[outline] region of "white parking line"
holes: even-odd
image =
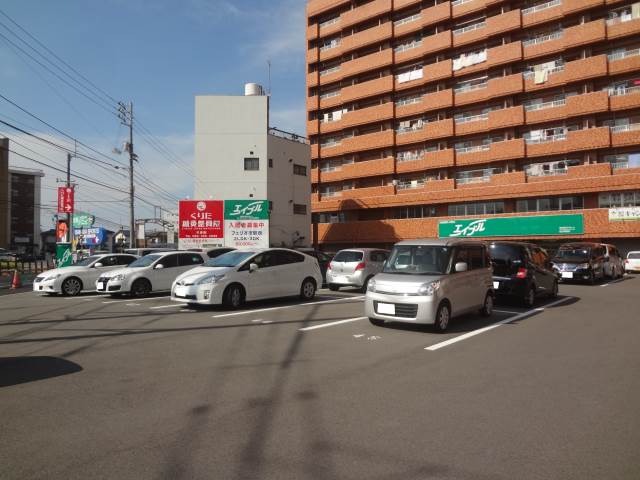
[[[330,300],[326,300],[314,302],[303,303],[299,304],[282,306],[278,307],[272,307],[260,309],[242,311],[216,315],[212,316],[212,318],[220,318],[233,316],[237,316],[246,314],[250,314],[269,311],[280,310],[302,307],[312,305],[324,304],[333,303],[346,300],[363,299],[365,296],[356,296],[358,297],[339,298]]]
[[[305,327],[298,330],[300,331],[307,331],[319,329],[341,324],[358,321],[367,319],[369,317],[358,317],[356,318],[346,319],[328,323],[313,326],[309,327]]]
[[[517,314],[518,314],[523,312],[513,311],[507,310],[493,309],[494,312],[500,313]]]
[[[126,306],[138,306],[141,304],[137,303],[127,303]]]
[[[501,326],[529,316],[535,313],[541,312],[548,308],[566,302],[574,297],[566,297],[548,304],[543,307],[535,308],[485,327],[479,329],[450,339],[425,348],[425,350],[434,351],[448,346],[486,332]]]
[[[64,297],[65,300],[84,300],[93,298],[97,297],[101,297],[104,295],[100,295],[98,294],[96,295],[87,295],[68,297]]]
[[[172,308],[181,307],[184,305],[182,304],[171,304],[169,305],[165,305],[150,307],[150,309],[159,309]]]

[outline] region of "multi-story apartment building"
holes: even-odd
[[[519,217],[504,227],[480,229],[481,236],[502,235],[535,240],[612,239],[624,249],[640,247],[640,217],[629,207],[640,206],[640,3],[621,0],[309,0],[307,7],[307,130],[312,150],[312,203],[316,241],[327,250],[350,244],[388,245],[401,239],[452,235],[451,221],[500,218]],[[555,226],[548,227],[540,215],[551,217]],[[617,221],[622,214],[628,221]]]

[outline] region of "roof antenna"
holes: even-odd
[[[268,68],[268,96],[272,95],[271,94],[271,60],[269,59],[267,60]]]

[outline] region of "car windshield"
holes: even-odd
[[[413,275],[434,275],[445,274],[449,263],[450,249],[446,247],[430,245],[402,245],[394,247],[389,258],[384,266],[383,273],[389,273]]]
[[[132,268],[145,267],[149,266],[162,257],[162,255],[156,254],[150,254],[140,258],[128,265],[128,268]]]
[[[233,267],[237,266],[257,253],[253,251],[232,251],[209,260],[203,264],[204,266],[211,267]]]
[[[363,252],[355,251],[349,251],[343,250],[338,253],[332,261],[339,262],[349,263],[354,262],[361,262],[363,259]]]
[[[90,256],[88,257],[83,259],[73,264],[75,266],[88,266],[92,264],[94,262],[101,258],[100,256]]]
[[[557,252],[555,257],[558,259],[570,261],[575,261],[588,260],[590,256],[590,248],[580,247],[561,247]]]
[[[640,252],[629,252],[627,258],[630,259],[640,259]]]

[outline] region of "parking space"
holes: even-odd
[[[635,373],[640,366],[636,348],[640,327],[628,301],[637,291],[638,276],[595,285],[561,284],[559,299],[541,299],[529,310],[515,301],[497,305],[491,318],[471,314],[453,320],[447,333],[438,334],[431,327],[396,323],[374,326],[363,315],[363,294],[353,289],[335,292],[323,288],[312,301],[302,302],[297,298],[251,303],[236,311],[220,307],[192,308],[172,302],[166,294],[138,299],[87,294],[76,297],[40,297],[33,293],[3,296],[0,324],[0,372],[0,407],[5,413],[6,452],[14,459],[12,478],[62,478],[70,465],[81,476],[95,476],[98,469],[108,477],[165,478],[428,478],[436,468],[442,478],[537,478],[522,474],[545,466],[543,478],[594,478],[590,472],[606,470],[611,478],[632,478],[638,467],[632,447],[640,442],[639,430],[626,428],[637,419],[635,406],[640,400],[640,384]],[[355,472],[349,467],[367,458],[376,460]],[[534,425],[538,428],[521,435],[523,425]],[[607,449],[590,448],[603,442]],[[451,462],[452,449],[460,454]]]

